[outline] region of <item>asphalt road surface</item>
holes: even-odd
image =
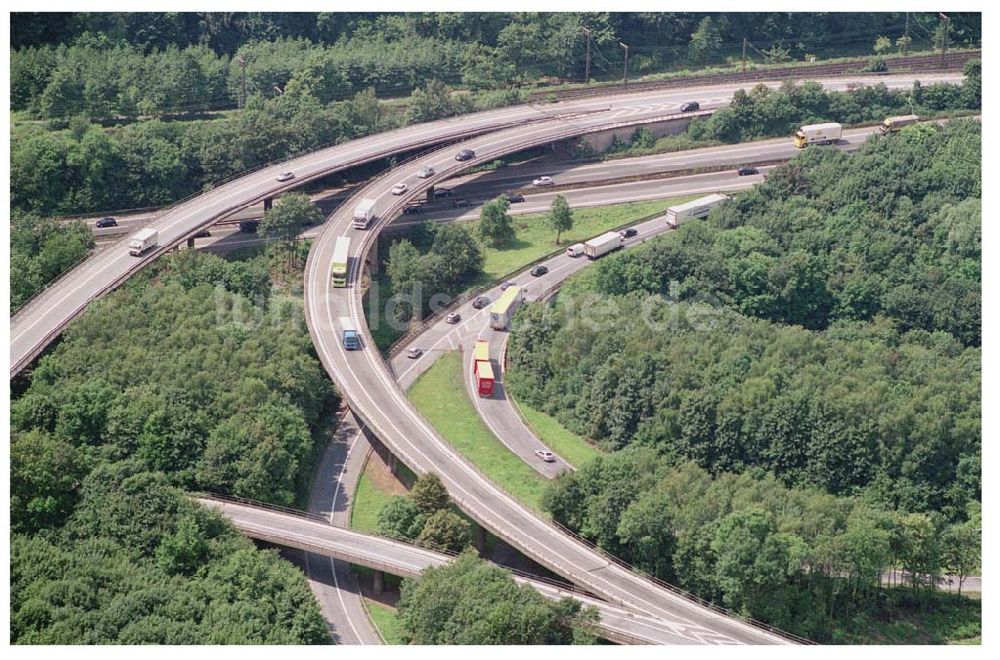
[[[735,91],[746,85],[725,85],[650,91],[546,105],[517,106],[421,124],[356,140],[322,150],[250,173],[165,211],[147,225],[159,230],[159,246],[142,257],[131,257],[127,251],[128,237],[83,262],[18,311],[11,319],[11,376],[19,372],[92,300],[119,285],[153,259],[190,236],[241,209],[341,169],[419,147],[516,124],[525,125],[525,134],[542,123],[548,126],[547,132],[530,131],[536,142],[544,142],[546,132],[555,137],[574,127],[585,133],[587,126],[609,125],[614,122],[634,122],[665,116],[678,110],[680,103],[697,99],[705,109],[723,106]],[[828,88],[843,88],[850,84],[878,81],[891,86],[908,86],[914,78],[925,81],[958,79],[961,74],[901,75],[897,76],[851,76],[822,81]],[[294,171],[296,179],[282,184],[275,177],[283,171]],[[452,176],[463,169],[451,169]]]
[[[405,577],[416,577],[426,568],[444,566],[452,560],[450,556],[415,546],[326,524],[289,513],[213,499],[201,499],[203,504],[219,511],[247,536],[307,551],[311,554],[331,557]],[[706,637],[700,628],[639,614],[540,580],[515,575],[517,581],[534,587],[545,597],[556,600],[569,596],[597,609],[600,616],[600,629],[611,639],[628,643],[663,644],[679,644],[730,643],[715,636]]]
[[[356,578],[348,563],[328,554],[310,552],[306,549],[304,565],[310,586],[316,596],[333,639],[338,644],[364,645],[381,644],[381,638],[371,621],[363,602]],[[352,494],[364,463],[364,456],[369,446],[349,412],[340,420],[331,442],[327,446],[313,482],[308,507],[310,513],[320,516],[332,525],[348,527]]]
[[[366,232],[353,230],[350,206],[333,214],[311,250],[306,269],[305,288],[306,319],[319,356],[353,410],[399,458],[418,473],[437,472],[457,504],[490,531],[536,561],[592,592],[633,611],[699,628],[704,638],[737,643],[780,643],[787,640],[698,605],[616,563],[561,530],[499,489],[454,451],[416,411],[395,382],[367,332],[359,287],[362,257],[380,226]],[[381,215],[389,218],[411,198],[421,195],[424,189],[469,164],[454,163],[453,148],[436,151],[379,179],[358,193],[358,197],[376,198]],[[548,127],[538,123],[531,127],[501,131],[469,141],[479,161],[488,161],[522,147],[537,132],[548,132]],[[338,236],[353,236],[348,288],[333,288],[328,275],[334,245]],[[347,316],[363,331],[363,351],[346,351],[341,344],[339,318]],[[422,165],[432,165],[439,174],[428,180],[415,177]],[[392,196],[389,189],[402,180],[412,187],[406,195]]]

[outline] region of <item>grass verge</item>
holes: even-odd
[[[547,224],[547,212],[512,217],[517,233],[516,239],[508,246],[501,248],[483,247],[484,275],[474,285],[491,283],[563,246],[572,244],[646,216],[663,211],[670,206],[686,202],[699,196],[695,195],[667,199],[624,203],[598,207],[573,209],[574,227],[561,235],[559,247],[555,243],[555,233]],[[477,235],[479,220],[469,223],[470,229]]]
[[[397,610],[390,606],[368,598],[363,598],[366,607],[372,622],[386,643],[392,645],[403,645],[402,626],[398,618]]]
[[[407,490],[406,484],[411,484],[416,477],[401,461],[398,465],[399,477],[392,475],[389,470],[376,453],[371,453],[359,478],[351,505],[350,527],[355,530],[367,533],[377,533],[378,516],[383,507],[393,496],[406,494]]]
[[[529,427],[543,442],[547,446],[558,454],[576,468],[580,467],[591,459],[603,454],[603,451],[580,436],[568,430],[555,419],[547,414],[519,401],[516,404]]]
[[[699,196],[694,195],[658,200],[632,202],[598,207],[574,209],[574,228],[562,234],[559,247],[555,243],[555,234],[546,222],[547,212],[513,216],[517,237],[510,245],[500,248],[482,246],[484,261],[483,275],[468,284],[467,289],[491,284],[544,256],[569,245],[666,209],[670,206],[686,202]],[[373,286],[378,286],[378,296],[365,295],[364,308],[370,330],[378,348],[384,351],[405,332],[390,327],[384,316],[384,309],[372,310],[370,300],[387,300],[395,293],[383,268],[373,279]],[[466,224],[474,235],[478,234],[479,219]]]
[[[455,449],[468,459],[493,482],[512,494],[521,502],[541,511],[540,502],[547,480],[509,451],[493,434],[480,418],[465,390],[462,359],[460,353],[452,352],[441,356],[410,388],[408,396],[416,407]]]

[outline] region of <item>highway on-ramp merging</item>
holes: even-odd
[[[87,259],[17,311],[11,319],[10,376],[20,372],[93,300],[122,283],[149,262],[215,222],[260,201],[339,170],[399,153],[514,125],[533,125],[537,122],[547,122],[554,133],[565,123],[596,114],[598,123],[637,122],[674,113],[682,102],[697,99],[705,109],[722,106],[742,84],[725,85],[650,91],[555,104],[517,106],[456,117],[390,131],[327,148],[249,173],[161,212],[148,226],[160,231],[159,246],[140,259],[127,254],[128,237]],[[822,83],[829,88],[842,89],[849,85],[879,82],[902,88],[917,78],[927,80],[959,80],[962,74],[942,73],[925,75],[839,77]],[[275,181],[279,173],[292,170],[296,177],[288,182]]]
[[[629,569],[532,511],[493,484],[453,450],[416,411],[395,382],[366,329],[359,284],[364,259],[380,226],[363,233],[353,230],[350,204],[334,213],[311,250],[306,269],[305,288],[306,319],[320,358],[357,416],[403,461],[418,473],[437,472],[456,504],[489,530],[536,561],[595,594],[631,610],[687,626],[705,643],[785,643],[788,639],[703,606]],[[378,199],[382,216],[389,218],[407,202],[407,196],[393,197],[389,189],[400,180],[412,184],[411,197],[466,164],[453,162],[454,148],[440,150],[376,180],[356,196]],[[543,135],[550,129],[543,122],[532,126],[493,133],[464,144],[477,152],[477,160],[484,162],[519,149],[536,134]],[[333,288],[328,274],[337,237],[354,236],[348,288]],[[341,344],[339,318],[347,316],[362,330],[364,350],[348,351]],[[422,165],[431,165],[437,172],[436,177],[424,181],[415,176]]]
[[[535,145],[636,122],[659,120],[675,111],[680,102],[697,98],[706,107],[722,105],[739,85],[666,90],[542,107],[521,106],[411,127],[333,147],[249,174],[168,210],[150,224],[161,232],[159,246],[141,259],[127,255],[126,240],[84,262],[20,310],[11,320],[11,376],[20,371],[92,300],[120,284],[146,264],[205,227],[249,205],[331,172],[395,153],[518,124],[517,130],[501,130],[471,144],[480,151],[477,160],[456,166],[441,150],[423,161],[441,165],[438,177],[420,183],[414,177],[416,165],[405,165],[365,190],[384,200],[391,182],[403,177],[415,182],[413,195],[469,166]],[[351,232],[349,211],[343,209],[328,223],[309,256],[306,283],[307,319],[321,358],[354,409],[397,455],[419,472],[438,472],[457,503],[489,529],[536,560],[591,591],[623,607],[680,625],[704,643],[781,643],[789,640],[701,605],[628,569],[526,508],[492,484],[452,450],[407,402],[369,341],[364,350],[350,356],[339,346],[334,318],[347,313],[364,329],[359,292],[352,289],[333,291],[327,277],[335,236]],[[357,284],[361,257],[367,252],[368,243],[355,249],[351,283]],[[278,184],[274,176],[289,168],[297,174],[293,182]],[[395,213],[411,195],[381,209],[388,217]],[[859,78],[833,80],[830,87],[843,87]],[[895,80],[894,85],[909,84],[910,77]]]

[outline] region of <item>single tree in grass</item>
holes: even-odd
[[[548,218],[550,225],[557,234],[556,245],[560,244],[561,233],[571,230],[573,226],[573,222],[572,211],[564,196],[558,194],[552,203]]]

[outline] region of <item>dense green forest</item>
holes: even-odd
[[[866,498],[837,497],[813,488],[787,488],[774,478],[751,473],[711,475],[694,464],[678,462],[650,447],[636,447],[595,459],[560,480],[547,492],[544,504],[556,518],[641,569],[738,612],[819,641],[838,641],[852,626],[851,618],[859,614],[878,618],[889,605],[929,611],[948,601],[934,594],[934,577],[947,570],[965,576],[979,566],[979,504],[970,506],[969,521],[949,525],[934,515],[889,510]],[[886,589],[881,580],[889,567],[901,567],[910,574],[903,589]],[[972,614],[973,630],[964,631],[976,635],[978,615]]]
[[[548,77],[579,79],[585,74],[586,27],[591,33],[592,75],[617,78],[624,59],[619,42],[629,44],[631,70],[637,74],[664,68],[719,62],[739,52],[748,37],[752,61],[779,61],[827,52],[868,52],[880,36],[879,51],[903,46],[894,42],[904,34],[906,19],[901,13],[534,13],[152,13],[17,13],[12,15],[12,110],[26,109],[45,117],[69,117],[83,111],[92,117],[143,115],[235,106],[242,94],[245,63],[247,93],[274,97],[289,87],[307,87],[322,101],[347,98],[372,86],[380,96],[405,94],[431,79],[474,88],[495,88]],[[976,45],[980,39],[980,14],[952,12],[948,26],[951,45]],[[911,16],[910,48],[936,46],[942,26],[934,13],[918,13]]]
[[[278,504],[293,504],[307,485],[323,423],[338,400],[313,353],[298,300],[271,294],[272,284],[266,256],[235,262],[187,250],[145,271],[120,290],[91,305],[86,314],[67,329],[59,346],[39,360],[27,389],[11,402],[12,641],[23,643],[322,643],[329,639],[317,606],[300,573],[275,555],[257,551],[224,521],[188,500],[185,491],[198,490],[235,494]]]
[[[889,318],[899,330],[944,331],[968,347],[980,345],[981,251],[981,130],[977,122],[962,119],[941,127],[917,126],[891,138],[870,140],[854,156],[835,149],[811,149],[769,174],[765,182],[736,197],[706,223],[694,223],[596,266],[595,291],[613,296],[634,291],[669,294],[680,300],[711,296],[746,315],[820,330],[839,320],[869,320],[879,315]]]
[[[530,586],[517,584],[508,572],[478,558],[473,551],[467,551],[447,566],[425,570],[419,580],[406,580],[402,583],[399,616],[406,642],[412,644],[506,645],[549,644],[561,645],[594,643],[595,637],[589,625],[596,621],[596,609],[582,608],[579,601],[567,598],[557,602],[548,601]]]
[[[50,220],[44,220],[32,214],[14,211],[11,215],[10,243],[11,247],[10,266],[10,279],[11,285],[10,308],[15,309],[47,284],[88,255],[95,244],[91,230],[83,223],[60,223]]]
[[[547,506],[557,520],[665,579],[674,579],[703,596],[796,631],[830,640],[839,620],[884,603],[876,575],[900,564],[920,574],[917,587],[941,572],[963,570],[978,563],[981,478],[980,226],[981,165],[979,124],[965,119],[941,127],[917,126],[885,138],[871,138],[855,155],[816,147],[769,173],[766,181],[713,211],[706,221],[692,221],[635,249],[607,257],[564,287],[553,306],[530,305],[519,312],[511,339],[507,384],[513,394],[610,449],[626,450],[561,479],[548,493]],[[861,557],[835,538],[849,534],[855,518],[880,529],[892,552]],[[839,510],[838,515],[789,513],[786,508],[795,497]],[[743,551],[717,540],[723,537],[748,539]],[[731,507],[719,495],[740,484]],[[927,544],[916,552],[907,533]],[[807,533],[795,526],[820,525]],[[677,504],[681,491],[690,504]]]

